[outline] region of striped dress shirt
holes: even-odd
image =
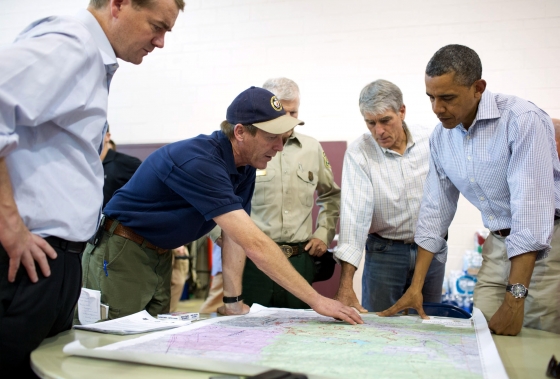
[[[531,251],[538,251],[538,259],[547,257],[553,230],[554,215],[560,213],[560,165],[556,150],[554,130],[550,117],[543,111],[530,102],[517,97],[485,91],[480,101],[475,119],[467,131],[461,124],[453,129],[445,129],[440,123],[430,137],[431,160],[415,240],[417,244],[427,250],[435,253],[438,260],[445,262],[446,243],[443,238],[455,214],[460,193],[480,210],[484,226],[492,231],[511,228],[510,234],[505,240],[508,256],[512,257]]]
[[[376,233],[385,238],[397,240],[413,241],[426,176],[428,171],[429,153],[429,130],[421,126],[413,125],[404,128],[407,134],[407,146],[403,156],[393,150],[381,148],[370,133],[365,133],[350,145],[345,154],[342,181],[341,208],[339,243],[335,256],[338,260],[347,262],[357,267],[361,260],[368,233]]]
[[[0,157],[5,157],[18,210],[25,225],[32,233],[44,237],[53,236],[72,241],[86,241],[95,233],[103,200],[104,168],[99,156],[106,128],[109,82],[118,67],[117,58],[107,37],[95,17],[84,8],[74,16],[54,16],[38,20],[29,26],[19,35],[14,43],[0,48]]]

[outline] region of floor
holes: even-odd
[[[204,299],[197,299],[193,298],[188,300],[180,301],[177,308],[177,311],[188,312],[199,312],[199,310],[204,301]]]

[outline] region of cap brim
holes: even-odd
[[[282,134],[294,128],[295,126],[304,124],[304,122],[300,120],[287,115],[283,115],[279,117],[265,122],[253,123],[253,125],[262,130],[269,133],[276,134]]]

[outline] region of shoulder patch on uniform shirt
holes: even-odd
[[[266,169],[257,169],[256,172],[256,176],[266,176],[267,174]]]
[[[323,150],[323,155],[324,163],[326,168],[331,169],[331,166],[329,162],[325,152]]]

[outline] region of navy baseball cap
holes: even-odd
[[[227,109],[226,120],[233,125],[240,124],[244,125],[251,124],[260,129],[266,132],[274,134],[282,134],[294,128],[295,126],[304,124],[304,122],[288,115],[287,115],[280,102],[274,94],[263,88],[252,86],[237,96]]]

